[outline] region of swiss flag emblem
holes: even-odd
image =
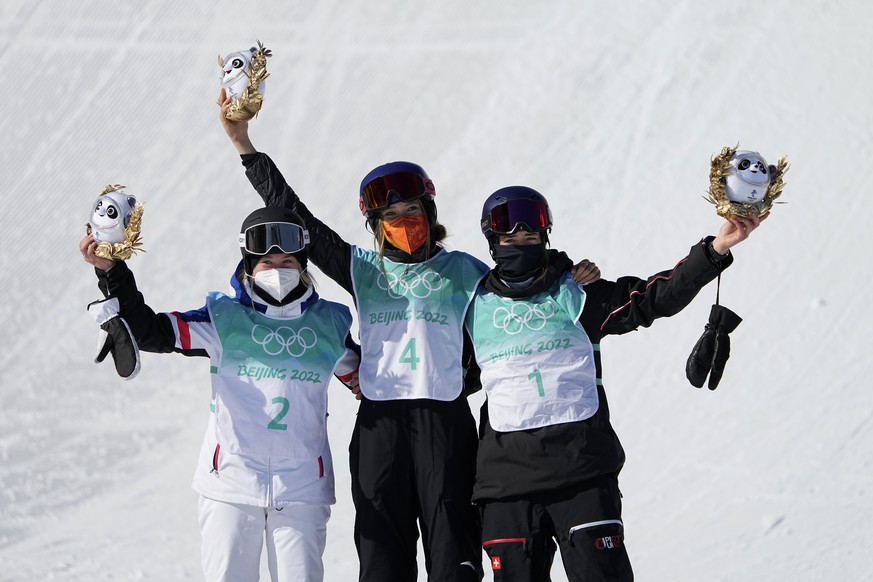
[[[500,557],[496,556],[491,558],[491,564],[492,570],[500,570],[501,568],[501,564]]]

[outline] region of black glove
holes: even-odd
[[[712,306],[708,322],[702,335],[693,348],[686,364],[686,375],[691,384],[700,389],[709,374],[708,389],[716,390],[722,376],[730,351],[730,342],[729,333],[735,330],[742,320],[739,316],[726,307],[717,304]]]
[[[95,363],[101,363],[110,352],[115,364],[116,371],[123,379],[128,380],[136,376],[140,369],[140,359],[139,350],[126,321],[118,315],[119,309],[118,299],[113,297],[108,299],[96,301],[89,304],[87,308],[89,312],[100,326],[101,330],[98,337],[98,353],[95,359]]]

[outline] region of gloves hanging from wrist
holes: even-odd
[[[129,380],[135,377],[140,369],[140,358],[139,349],[126,321],[118,315],[119,311],[119,303],[117,298],[113,297],[108,299],[94,301],[87,306],[88,311],[101,328],[98,337],[98,353],[95,359],[95,363],[100,363],[111,353],[117,373],[125,380]]]
[[[709,375],[708,389],[712,390],[716,389],[721,379],[730,351],[730,342],[729,333],[735,330],[742,320],[739,316],[726,307],[716,304],[711,309],[709,320],[702,335],[693,348],[686,364],[686,375],[691,384],[700,389]]]

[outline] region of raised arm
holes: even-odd
[[[91,235],[87,235],[80,242],[80,251],[85,261],[94,266],[98,281],[98,287],[105,297],[116,297],[119,302],[119,315],[126,321],[139,348],[144,351],[162,353],[180,351],[175,348],[176,336],[172,324],[166,315],[156,313],[147,305],[137,287],[133,274],[124,261],[114,261],[99,257],[94,254],[97,244]],[[190,351],[185,355],[206,355],[198,351]]]
[[[658,273],[645,280],[634,277],[621,277],[616,282],[602,281],[587,286],[590,304],[600,308],[583,311],[583,323],[587,329],[598,328],[601,334],[621,334],[641,327],[648,327],[656,318],[672,316],[686,307],[704,286],[714,279],[734,261],[730,249],[746,239],[759,225],[764,218],[731,216],[722,226],[717,236],[707,237],[694,246],[686,257],[679,261],[673,269]]]
[[[225,89],[222,88],[218,99],[218,103],[221,107],[220,116],[220,121],[232,144],[240,155],[251,154],[257,153],[250,139],[248,132],[248,121],[234,121],[227,119],[226,115],[233,102],[232,98],[227,95]]]
[[[221,106],[220,121],[232,144],[240,155],[246,170],[247,177],[264,202],[265,206],[281,206],[291,209],[301,217],[311,237],[311,244],[308,250],[310,260],[328,276],[349,292],[354,293],[351,278],[351,245],[346,242],[336,233],[312,214],[289,185],[273,161],[266,155],[257,151],[251,141],[248,131],[248,122],[234,121],[229,120],[224,116],[233,101],[222,91],[218,99]]]

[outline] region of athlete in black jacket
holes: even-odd
[[[485,203],[481,224],[497,266],[488,273],[468,312],[467,323],[487,400],[482,409],[474,500],[480,504],[483,522],[483,546],[490,558],[495,581],[548,581],[557,539],[568,578],[585,582],[633,580],[633,575],[625,548],[617,476],[626,458],[611,424],[605,391],[601,381],[600,339],[607,335],[626,333],[679,312],[711,281],[733,262],[728,249],[745,239],[759,224],[759,218],[731,218],[715,237],[704,238],[674,267],[646,279],[625,276],[615,281],[600,280],[582,287],[566,277],[567,255],[546,249],[552,216],[544,196],[529,188],[517,186],[498,190]]]

